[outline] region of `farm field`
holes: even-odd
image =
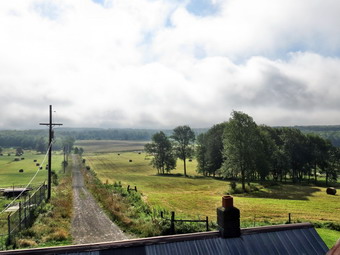
[[[132,141],[112,140],[80,140],[76,141],[74,146],[81,147],[87,152],[97,153],[110,152],[134,151],[140,151],[144,149],[144,145],[149,141]]]
[[[3,188],[15,186],[21,186],[26,185],[38,170],[39,166],[36,166],[36,163],[42,164],[45,155],[36,152],[26,151],[24,155],[20,156],[15,156],[14,152],[10,153],[12,156],[8,156],[7,150],[0,158],[0,188]],[[43,165],[42,165],[43,169],[41,169],[34,180],[32,184],[34,186],[41,184],[47,177],[47,171],[45,168],[48,161],[46,156],[46,158]],[[63,159],[61,153],[53,153],[52,164],[52,169],[60,169],[61,163]],[[15,158],[19,158],[21,161],[15,161]],[[23,168],[23,173],[18,171]],[[21,160],[22,157],[25,160]],[[34,162],[35,159],[38,162]]]
[[[174,210],[178,213],[193,217],[202,216],[208,216],[215,221],[216,215],[216,208],[220,206],[222,196],[229,192],[229,182],[201,176],[195,172],[196,164],[194,160],[188,163],[188,173],[191,178],[185,178],[180,175],[182,172],[182,161],[178,161],[176,170],[172,171],[172,174],[168,176],[156,176],[156,170],[149,165],[150,159],[143,153],[140,154],[131,152],[125,153],[108,153],[96,155],[86,154],[87,163],[97,174],[101,181],[111,183],[120,181],[125,186],[136,186],[143,194],[148,203],[156,207],[161,207],[167,210]],[[241,219],[243,222],[259,224],[270,223],[284,223],[288,218],[288,213],[291,213],[293,221],[329,222],[340,224],[340,195],[332,196],[327,195],[324,188],[313,186],[300,186],[285,184],[261,189],[257,192],[249,194],[238,194],[234,195],[235,206],[241,210]]]
[[[176,211],[176,215],[194,218],[208,216],[211,220],[216,221],[216,208],[220,206],[222,196],[229,192],[231,182],[202,176],[196,173],[196,161],[187,162],[189,178],[183,178],[183,162],[178,160],[176,169],[167,176],[156,176],[156,170],[149,165],[151,158],[140,152],[122,152],[117,148],[107,148],[105,154],[85,149],[86,164],[92,168],[103,183],[121,182],[125,186],[137,186],[138,190],[143,193],[144,199],[153,207],[170,211]],[[255,183],[260,190],[250,194],[233,194],[235,206],[241,210],[241,223],[243,227],[286,223],[290,212],[293,222],[332,223],[340,226],[340,195],[330,196],[325,193],[326,188],[310,185],[300,186],[287,184],[265,187]],[[340,236],[340,232],[323,228],[317,228],[317,230],[330,247]],[[99,146],[98,141],[95,146]]]

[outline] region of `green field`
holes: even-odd
[[[15,153],[11,153],[11,156],[8,156],[8,152],[2,154],[4,155],[0,157],[0,188],[5,188],[15,186],[24,186],[28,183],[38,170],[40,166],[36,166],[36,163],[40,163],[43,168],[38,173],[32,184],[34,186],[41,184],[45,180],[47,179],[47,173],[46,166],[48,161],[46,156],[45,162],[44,159],[46,155],[36,153],[36,152],[27,151],[24,155],[17,157]],[[52,161],[52,169],[60,169],[61,164],[62,160],[62,155],[59,153],[54,153]],[[21,161],[15,161],[15,158],[19,158]],[[23,168],[23,173],[18,171]],[[21,160],[22,157],[25,160]],[[38,162],[34,162],[35,159]],[[44,164],[42,166],[43,160]]]
[[[85,152],[96,153],[113,152],[134,151],[140,151],[144,149],[144,145],[149,141],[132,141],[112,140],[78,140],[80,141],[76,141],[75,146],[83,148]]]
[[[216,209],[221,203],[221,197],[229,191],[229,182],[200,176],[195,173],[196,161],[188,162],[188,174],[192,177],[186,178],[178,174],[182,173],[182,161],[178,161],[177,169],[172,172],[172,175],[166,176],[156,176],[156,170],[149,165],[150,160],[143,154],[128,152],[126,153],[108,153],[96,155],[86,155],[87,162],[96,172],[101,181],[111,183],[115,181],[121,181],[123,185],[137,186],[140,191],[144,194],[146,200],[153,206],[160,206],[168,210],[176,210],[176,212],[194,217],[199,216],[210,216],[213,220],[216,216]],[[241,211],[241,217],[244,222],[253,222],[261,224],[266,222],[271,223],[282,223],[288,220],[288,213],[291,213],[293,221],[332,222],[340,224],[340,195],[332,196],[327,195],[324,188],[313,186],[299,186],[286,184],[265,188],[264,187],[257,192],[249,194],[234,195],[235,199],[235,204]]]
[[[110,148],[106,148],[106,153],[96,153],[89,151],[84,155],[89,166],[95,171],[102,182],[112,183],[119,180],[125,187],[128,185],[135,186],[143,193],[145,201],[154,207],[160,207],[169,211],[174,210],[176,214],[194,218],[208,216],[211,220],[216,221],[216,208],[221,205],[221,197],[230,190],[229,182],[199,175],[196,172],[196,161],[188,162],[188,170],[189,178],[183,178],[183,162],[179,160],[177,164],[177,169],[167,176],[158,176],[155,169],[150,166],[150,158],[143,153],[135,152],[108,153]],[[233,194],[235,206],[241,210],[241,223],[243,227],[271,224],[285,223],[288,219],[288,213],[291,213],[292,221],[297,222],[327,223],[340,224],[340,195],[332,196],[326,194],[325,188],[311,185],[300,186],[289,184],[285,184],[265,187],[259,184],[254,184],[261,190],[248,194]],[[334,241],[340,237],[340,232],[324,229],[319,230],[325,236],[332,234],[330,238]],[[119,151],[117,147],[110,151]],[[99,146],[98,140],[95,146]]]

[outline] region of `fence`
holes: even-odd
[[[46,198],[47,192],[47,186],[43,183],[33,194],[28,196],[28,198],[24,201],[20,201],[18,205],[18,209],[13,212],[9,213],[7,217],[7,234],[0,234],[0,250],[5,248],[4,246],[12,244],[14,238],[20,231],[25,229],[29,227],[33,223],[34,217],[34,211]]]
[[[178,222],[204,222],[206,226],[206,231],[209,231],[209,226],[208,217],[207,215],[205,220],[176,220],[175,217],[175,212],[173,211],[171,212],[170,225],[170,234],[175,234],[175,223]],[[163,219],[163,212],[161,212],[161,216]]]

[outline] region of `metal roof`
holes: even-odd
[[[189,255],[194,254],[201,255],[209,255],[236,254],[240,255],[273,254],[306,254],[310,255],[315,254],[324,254],[328,251],[327,247],[310,223],[303,223],[301,224],[294,224],[241,229],[241,237],[233,238],[221,238],[217,231],[190,234],[167,236],[146,238],[113,242],[92,244],[78,245],[59,247],[43,248],[22,250],[8,251],[9,254],[57,254],[80,255],[144,255]]]

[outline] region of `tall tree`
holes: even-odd
[[[256,124],[251,117],[244,113],[243,112],[233,111],[224,131],[224,154],[226,159],[224,165],[224,169],[225,173],[231,171],[235,171],[241,174],[242,188],[245,192],[245,184],[246,178],[250,172],[256,170],[257,152],[259,148],[260,141],[259,136],[259,131]]]
[[[206,133],[202,133],[197,136],[196,152],[197,166],[197,171],[198,173],[202,173],[205,176],[207,176],[208,170],[207,148],[207,135]]]
[[[210,128],[206,134],[206,154],[205,154],[207,165],[206,164],[207,170],[206,168],[208,174],[215,176],[216,172],[221,168],[223,161],[223,134],[226,123],[215,124],[212,128]]]
[[[192,157],[194,151],[193,146],[193,144],[195,140],[195,134],[192,129],[188,126],[184,125],[186,126],[180,126],[176,127],[173,131],[172,139],[174,139],[175,143],[175,148],[176,154],[184,163],[184,175],[187,176],[186,169],[186,159]]]
[[[157,169],[158,174],[159,173],[165,173],[165,171],[168,173],[173,169],[176,167],[176,158],[174,154],[172,149],[172,145],[168,137],[162,131],[158,133],[157,133],[152,136],[152,142],[145,145],[145,151],[149,154],[153,155],[154,156],[151,162],[152,166]]]

